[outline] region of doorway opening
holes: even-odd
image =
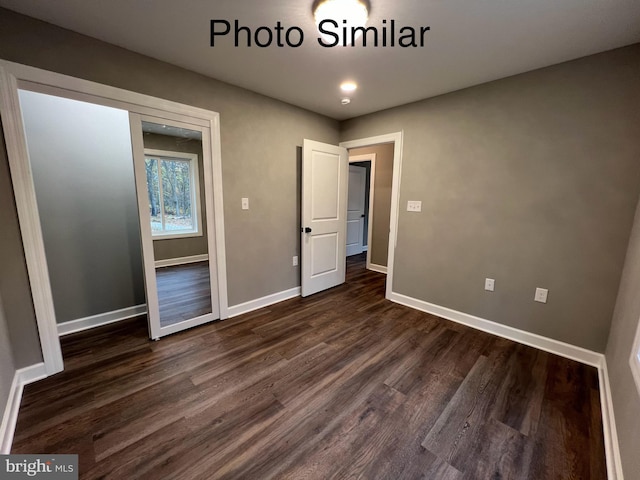
[[[389,251],[389,238],[391,214],[391,204],[393,177],[394,153],[394,143],[384,143],[349,149],[349,189],[348,196],[349,200],[347,238],[347,256],[356,255],[366,251],[366,268],[381,273],[387,274],[387,262]],[[363,237],[361,241],[355,236],[359,234]]]
[[[380,237],[384,242],[384,248],[375,248],[376,235],[367,235],[367,254],[370,258],[369,266],[374,265],[376,252],[382,259],[379,271],[386,274],[385,298],[391,298],[393,282],[393,265],[397,234],[403,132],[388,134],[343,142],[337,146],[304,139],[302,154],[301,225],[301,293],[303,297],[344,283],[347,258],[347,204],[349,173],[349,156],[370,153],[373,148],[388,148],[390,160],[388,164],[390,183],[386,188],[388,194],[383,197],[387,202],[370,201],[370,213],[381,204],[388,203],[387,215],[373,213],[373,220],[368,224],[375,233],[377,224],[382,230]],[[363,213],[354,214],[353,230],[360,236],[357,217],[362,218]],[[374,198],[381,189],[377,190],[377,174],[374,179]],[[367,151],[348,151],[367,146]]]
[[[215,263],[208,260],[209,241],[214,234],[210,189],[205,189],[205,172],[210,173],[210,151],[204,134],[206,127],[169,128],[167,119],[154,131],[128,110],[21,89],[18,92],[49,273],[58,334],[62,336],[147,314],[151,337],[156,339],[163,335],[219,318]],[[155,265],[145,268],[141,246],[153,252],[144,258],[171,263],[156,271]],[[199,262],[183,266],[183,252],[190,251],[202,254]],[[153,243],[141,243],[141,231],[153,230]],[[134,147],[139,136],[146,147],[162,146],[165,150],[139,149]],[[152,211],[148,226],[139,221],[145,209]],[[144,193],[136,199],[136,184],[143,185]],[[160,305],[159,320],[155,306],[158,301]]]
[[[18,93],[41,230],[45,249],[58,335],[63,336],[98,326],[132,318],[144,322],[145,297],[134,179],[133,161],[128,114],[127,110],[19,88]]]
[[[0,107],[3,112],[3,128],[25,257],[43,357],[42,377],[64,370],[60,336],[148,313],[149,323],[149,337],[154,338],[218,318],[224,319],[228,316],[224,238],[219,120],[217,113],[0,60]],[[139,124],[143,117],[157,120],[162,125],[170,125],[199,132],[205,147],[204,186],[206,190],[206,225],[209,232],[207,243],[210,263],[211,302],[215,311],[164,328],[149,304],[150,284],[155,288],[155,267],[150,214],[144,206],[149,204],[144,172],[144,146],[142,129]],[[40,172],[34,175],[31,162],[36,144],[25,129],[25,121],[42,121],[40,106],[28,118],[23,114],[26,103],[38,96],[52,102],[70,102],[87,109],[101,109],[118,120],[121,142],[101,138],[102,124],[84,113],[69,115],[68,122],[58,120],[59,126],[91,129],[97,135],[76,139],[87,151],[75,157],[72,163],[62,151],[59,162],[42,162]],[[165,208],[165,214],[175,218],[160,218],[163,228],[179,221],[188,224],[188,211],[199,197],[185,188],[177,211]],[[52,146],[77,147],[55,133],[40,143],[44,158],[50,158]],[[96,169],[95,159],[112,147],[119,147],[118,172],[113,172],[113,155],[96,163],[103,171]],[[106,297],[113,299],[112,290],[116,293],[135,294],[133,299],[124,297],[117,301],[127,308],[103,304]],[[96,249],[81,241],[74,250],[64,243],[73,235],[82,239],[95,238]],[[53,285],[51,262],[58,262],[63,280]],[[145,281],[139,281],[140,235],[149,240],[141,246]],[[58,248],[67,248],[69,255],[57,256],[48,235],[54,232]],[[63,185],[66,190],[64,195],[53,195],[50,201],[40,195]],[[70,295],[97,302],[89,306],[66,299]],[[131,278],[132,282],[106,282],[109,275],[119,278]],[[114,258],[100,249],[112,250],[121,247],[122,252]],[[115,265],[95,266],[106,258],[112,258]],[[132,115],[138,119],[138,128],[132,129]],[[91,197],[99,188],[102,193],[100,198]],[[142,212],[146,212],[146,222],[139,222]],[[198,231],[192,217],[191,233]],[[141,161],[131,161],[132,152],[139,157]],[[111,295],[102,295],[108,283]],[[56,118],[52,113],[50,125],[56,126]],[[105,207],[112,207],[113,213],[102,212]],[[83,313],[69,308],[86,307]],[[69,128],[64,136],[72,136],[73,129]],[[36,184],[43,186],[38,194]],[[42,228],[45,221],[51,226]]]
[[[402,158],[403,138],[403,131],[342,142],[339,145],[347,149],[350,161],[371,161],[369,218],[366,257],[366,268],[386,275],[385,297],[389,299],[393,290],[393,265],[397,236],[400,182]]]

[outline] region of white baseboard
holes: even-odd
[[[20,369],[15,372],[10,391],[5,408],[0,427],[0,454],[9,454],[13,440],[23,390],[25,385],[47,377],[46,369],[44,363],[40,363],[32,366]]]
[[[598,368],[601,406],[607,468],[608,480],[623,480],[621,461],[606,360],[603,354],[511,327],[478,317],[393,292],[388,300],[428,313],[523,344]]]
[[[608,480],[623,480],[623,474],[617,432],[607,365],[604,354],[601,359],[601,364],[598,369],[602,418],[605,447],[607,470],[607,476]]]
[[[380,273],[387,274],[387,268],[388,267],[370,263],[367,268],[372,271]]]
[[[584,363],[598,368],[600,395],[608,480],[623,480],[623,474],[606,359],[603,354],[568,344],[444,307],[392,292],[390,300],[400,304],[444,318],[520,343]],[[10,453],[23,391],[25,385],[47,377],[44,362],[16,370],[0,427],[0,454]],[[300,295],[300,286],[234,306],[229,308],[229,317],[238,316]],[[134,307],[61,324],[58,327],[74,323],[77,329],[68,331],[60,335],[97,326],[96,318],[126,312],[135,313],[126,318],[144,313],[146,305]],[[125,318],[112,318],[108,324]]]
[[[247,302],[229,307],[228,312],[229,313],[228,317],[231,318],[246,313],[292,298],[300,296],[301,292],[301,287],[296,287],[291,289],[273,294]]]
[[[159,268],[180,265],[200,262],[207,261],[209,257],[208,254],[203,254],[201,255],[190,256],[161,260],[155,261],[155,267]]]
[[[595,367],[599,367],[603,358],[602,354],[563,342],[485,319],[403,295],[393,292],[388,300],[407,306],[483,331],[555,354]]]
[[[124,320],[146,314],[146,304],[139,305],[118,310],[95,315],[57,324],[58,331],[58,335],[62,336]]]
[[[368,250],[368,245],[365,245],[361,248],[363,248],[363,252],[369,251]]]

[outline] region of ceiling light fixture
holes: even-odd
[[[351,40],[351,35],[346,35],[346,31],[351,31],[355,27],[365,27],[368,20],[369,4],[367,0],[317,0],[314,4],[313,10],[316,24],[320,30],[321,23],[324,30],[332,32],[332,34],[326,34],[320,31],[322,37],[327,41],[331,43],[335,42],[337,36],[340,41],[336,44],[345,45],[349,45]],[[353,40],[357,39],[363,32],[359,30],[354,36]],[[325,22],[330,19],[334,22]],[[347,37],[343,39],[343,35]]]
[[[356,83],[351,81],[347,81],[342,83],[340,87],[343,92],[354,92],[358,87]]]
[[[349,105],[351,102],[352,101],[348,98],[342,98],[341,100],[341,104],[347,106],[345,105]]]

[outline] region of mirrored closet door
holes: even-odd
[[[215,257],[215,227],[213,214],[212,170],[210,132],[207,127],[130,113],[132,143],[134,152],[135,174],[141,229],[150,335],[154,339],[220,318]]]

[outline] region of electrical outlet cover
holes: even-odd
[[[548,289],[540,288],[536,288],[536,290],[534,300],[537,302],[543,303],[547,303],[548,291]]]
[[[421,212],[421,201],[408,201],[407,206],[407,211],[412,212]]]
[[[494,279],[486,278],[485,281],[485,290],[488,291],[494,291],[495,287],[495,281]]]

